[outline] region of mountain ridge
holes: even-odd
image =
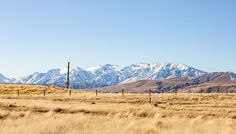
[[[104,93],[118,93],[122,90],[127,93],[147,93],[150,91],[149,90],[154,93],[172,93],[178,91],[176,92],[191,93],[202,93],[200,92],[207,93],[225,93],[227,92],[232,93],[236,93],[236,79],[233,80],[229,78],[231,74],[232,75],[236,75],[234,73],[226,72],[214,72],[212,73],[206,74],[194,79],[184,78],[173,78],[159,81],[157,80],[143,80],[130,83],[101,88],[97,89],[99,92]]]
[[[159,64],[139,63],[141,64],[133,64],[128,66],[122,67],[115,65],[109,64],[101,65],[85,69],[79,68],[81,67],[70,68],[70,74],[71,88],[78,89],[84,89],[101,88],[109,86],[119,85],[127,83],[134,82],[142,80],[164,80],[174,78],[184,78],[186,77],[191,79],[195,78],[199,78],[204,75],[208,75],[212,74],[183,64],[173,64],[169,63]],[[51,85],[55,86],[64,87],[64,83],[66,82],[67,70],[66,66],[61,68],[51,69],[44,73],[37,72],[22,78],[18,79],[10,79],[6,78],[5,83],[9,82],[10,83],[28,84],[33,85]],[[229,79],[235,80],[236,76],[233,72]],[[3,83],[0,78],[0,83]]]
[[[0,83],[11,83],[12,80],[6,77],[2,74],[0,72]]]

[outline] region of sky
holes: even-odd
[[[236,72],[236,1],[234,0],[49,0],[0,0],[0,73],[8,77],[20,77],[28,75],[34,72],[45,72],[50,69],[66,66],[69,56],[73,67],[78,66],[82,68],[106,64],[115,64],[122,67],[128,65],[139,63],[164,63],[185,64],[202,70],[211,72],[216,71],[227,71]]]

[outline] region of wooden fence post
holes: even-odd
[[[149,103],[153,102],[152,101],[151,96],[151,90],[149,88]]]
[[[71,90],[69,90],[69,94],[71,97]]]
[[[44,96],[46,96],[46,90],[44,90]]]
[[[96,89],[96,97],[98,95],[98,91]]]
[[[20,95],[20,91],[18,89],[17,91],[17,95],[19,96]]]
[[[122,89],[122,96],[124,96],[124,89]]]
[[[175,95],[177,95],[177,89],[175,89]]]

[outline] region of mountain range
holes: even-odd
[[[212,73],[207,73],[199,77],[193,78],[187,78],[189,77],[181,78],[172,78],[164,80],[142,80],[125,84],[112,86],[108,87],[104,87],[99,89],[98,88],[99,92],[106,93],[118,93],[122,90],[127,93],[145,93],[149,92],[149,90],[154,93],[172,93],[178,91],[176,92],[195,93],[213,93],[211,92],[218,93],[225,93],[227,92],[232,93],[236,93],[236,79],[235,81],[236,76],[234,73],[226,72],[214,72]]]
[[[107,65],[101,65],[94,67],[83,69],[78,67],[74,68],[70,68],[70,74],[71,88],[78,89],[83,89],[102,88],[110,86],[119,85],[135,82],[142,80],[157,80],[162,81],[171,79],[175,79],[186,78],[190,80],[195,80],[199,79],[203,76],[207,76],[205,78],[210,80],[215,78],[209,76],[213,73],[209,73],[186,65],[180,64],[173,64],[169,63],[161,64],[148,64],[135,64],[124,67],[121,67],[117,65],[105,64]],[[7,78],[0,73],[0,83],[16,83],[20,84],[41,85],[50,85],[62,87],[65,87],[65,85],[67,74],[67,68],[65,67],[56,69],[52,69],[44,73],[37,72],[22,78],[15,79],[11,79]],[[230,82],[236,79],[236,75],[233,73],[228,73],[228,78]]]
[[[8,78],[7,78],[3,75],[0,73],[0,83],[12,83],[12,80]]]

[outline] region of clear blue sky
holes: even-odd
[[[161,62],[182,63],[207,71],[231,71],[236,72],[236,0],[0,0],[0,59],[1,61],[0,72],[8,77],[16,77],[23,76],[38,71],[45,71],[49,69],[64,66],[70,55],[73,65],[84,68],[107,63],[123,66],[135,63],[152,63]]]

